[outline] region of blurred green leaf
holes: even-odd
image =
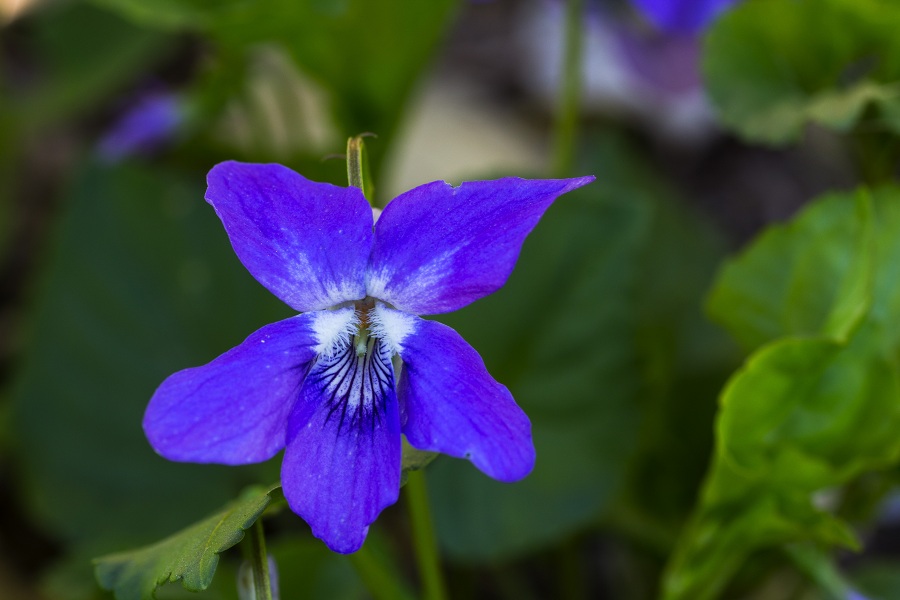
[[[722,336],[703,324],[699,295],[721,251],[706,228],[665,196],[671,195],[634,153],[616,139],[602,138],[589,156],[598,182],[554,204],[526,242],[510,281],[500,291],[441,320],[453,326],[480,352],[493,376],[508,386],[531,420],[538,457],[534,472],[513,485],[494,482],[463,461],[441,459],[429,468],[428,475],[439,538],[451,558],[461,561],[508,558],[560,539],[600,519],[623,489],[638,444],[642,447],[642,464],[650,463],[657,450],[650,437],[679,435],[661,422],[650,423],[650,413],[665,404],[675,413],[694,415],[689,427],[702,433],[678,453],[668,452],[666,465],[674,475],[656,490],[671,483],[687,507],[703,472],[694,462],[706,464],[716,387],[707,390],[708,398],[668,395],[677,378],[673,371],[684,367],[689,376],[698,376],[708,353],[716,366],[721,360]],[[652,379],[658,393],[651,401],[644,382]],[[688,342],[687,330],[699,333]]]
[[[141,76],[148,65],[163,58],[172,41],[164,35],[136,27],[115,15],[80,2],[70,2],[54,8],[34,21],[34,50],[38,58],[42,72],[38,84],[23,94],[9,97],[0,121],[9,120],[9,126],[20,128],[46,124],[51,121],[64,119],[80,112],[94,108],[111,93]],[[6,127],[6,123],[0,122],[0,128]]]
[[[251,2],[251,0],[96,0],[91,0],[94,4],[117,11],[134,22],[145,26],[176,30],[183,29],[199,29],[208,24],[217,13],[227,10],[238,4]]]
[[[48,532],[71,545],[72,551],[99,554],[157,539],[160,531],[171,531],[225,503],[247,484],[278,479],[277,464],[237,467],[171,463],[153,453],[141,431],[142,414],[157,384],[174,371],[208,362],[265,324],[288,316],[291,311],[256,283],[237,260],[213,210],[203,200],[203,174],[180,174],[157,167],[151,171],[125,166],[114,169],[88,167],[75,178],[38,293],[22,370],[13,394],[15,447],[24,476],[23,502]]]
[[[900,39],[896,35],[900,22],[900,6],[893,2],[881,0],[756,0],[744,3],[723,15],[710,30],[705,46],[703,68],[708,92],[723,122],[749,141],[773,144],[784,144],[798,139],[807,123],[814,122],[839,131],[845,131],[853,127],[865,116],[869,107],[874,109],[877,126],[900,134],[900,122],[895,117],[900,107]]]
[[[449,25],[459,0],[382,0],[375,2],[364,0],[241,0],[225,3],[208,0],[93,0],[142,25],[171,29],[188,28],[208,35],[234,60],[237,51],[252,51],[261,46],[276,44],[286,50],[304,76],[310,76],[327,91],[331,115],[341,126],[338,137],[343,139],[366,132],[379,135],[379,143],[370,145],[371,162],[376,175],[416,78],[429,61],[435,48]]]
[[[882,559],[875,562],[863,565],[853,571],[851,578],[861,593],[869,600],[900,600],[900,565],[893,561]]]
[[[550,210],[526,242],[514,273],[503,289],[469,307],[440,319],[453,327],[481,353],[491,374],[508,388],[531,419],[538,456],[534,471],[526,479],[511,485],[493,481],[465,462],[442,458],[429,467],[428,477],[439,540],[454,559],[465,561],[492,559],[523,553],[596,520],[621,483],[627,458],[633,453],[637,414],[634,398],[638,380],[634,312],[629,302],[635,281],[637,255],[648,217],[645,205],[612,201],[589,188],[570,194]]]
[[[103,588],[114,592],[117,600],[148,600],[153,598],[157,588],[167,583],[181,580],[183,587],[192,591],[203,591],[211,584],[219,559],[219,554],[237,544],[244,536],[244,532],[256,522],[270,502],[272,492],[281,488],[277,486],[262,492],[248,493],[228,506],[224,510],[153,545],[96,559],[95,568],[97,579]]]
[[[828,196],[814,203],[789,226],[762,236],[742,257],[723,272],[720,286],[740,283],[748,294],[733,293],[730,299],[737,315],[724,320],[732,330],[758,344],[767,336],[782,336],[758,349],[727,385],[721,396],[716,453],[697,511],[683,534],[666,576],[664,598],[714,599],[752,551],[798,541],[857,547],[855,537],[847,525],[816,504],[828,503],[829,491],[866,471],[889,467],[900,455],[900,441],[895,434],[900,424],[900,374],[896,360],[899,339],[892,315],[900,308],[895,269],[900,256],[899,189],[889,186],[874,193],[875,225],[866,194],[858,195],[855,207],[852,195]],[[796,327],[793,321],[772,319],[770,314],[797,314],[810,309],[815,315]],[[727,316],[727,305],[721,298],[713,306],[720,316]],[[767,285],[771,296],[758,292]],[[822,295],[816,300],[810,289]]]
[[[353,556],[348,557],[331,552],[321,541],[309,538],[285,537],[276,537],[267,543],[268,552],[275,558],[281,595],[285,600],[297,598],[308,600],[363,600],[370,597],[352,564]],[[378,536],[370,531],[365,547],[360,552],[373,545]]]
[[[383,0],[375,3],[365,0],[345,0],[336,2],[281,0],[259,0],[252,3],[239,4],[217,16],[209,27],[213,37],[228,47],[248,47],[268,43],[279,44],[288,51],[302,72],[314,78],[327,89],[335,118],[341,126],[340,137],[345,138],[365,132],[373,132],[380,138],[378,143],[369,144],[370,159],[376,176],[381,160],[403,112],[405,101],[417,76],[429,60],[448,25],[458,0]]]

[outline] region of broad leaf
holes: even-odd
[[[900,122],[895,117],[900,106],[900,59],[900,40],[896,35],[900,22],[900,5],[880,0],[755,0],[745,2],[723,15],[710,30],[704,52],[703,68],[709,94],[723,122],[749,141],[782,144],[798,139],[807,123],[814,122],[839,131],[845,131],[855,126],[871,107],[878,126],[900,132]]]
[[[755,304],[739,293],[731,295],[737,314],[727,322],[738,333],[765,331],[768,336],[784,336],[759,348],[732,378],[721,396],[715,457],[696,513],[683,533],[666,575],[664,598],[715,598],[753,551],[799,541],[854,547],[858,544],[847,525],[816,506],[815,498],[824,490],[840,486],[865,471],[887,467],[900,457],[900,372],[892,357],[900,339],[890,316],[900,310],[894,266],[900,258],[900,213],[896,208],[900,190],[886,187],[875,194],[876,228],[865,193],[859,196],[855,206],[851,195],[827,197],[815,203],[789,227],[764,236],[722,275],[732,284],[739,281],[755,301],[762,297],[750,282],[768,286],[773,296]],[[749,305],[794,314],[813,306],[816,318],[804,321],[800,331],[784,325],[756,329],[758,322],[781,323],[758,317],[768,310],[743,312],[739,308]],[[844,254],[842,261],[802,260],[798,257],[827,257]],[[811,288],[823,295],[814,303]],[[713,304],[722,315],[726,312],[723,304]]]
[[[211,584],[219,559],[219,554],[237,544],[244,536],[244,532],[254,524],[271,501],[273,492],[281,489],[277,486],[263,492],[248,493],[218,513],[153,545],[96,559],[95,568],[97,579],[103,588],[114,592],[117,600],[144,600],[155,597],[155,590],[166,583],[180,581],[185,588],[192,591],[203,591]]]
[[[466,462],[441,458],[427,470],[439,537],[449,555],[460,561],[509,558],[536,549],[540,544],[556,541],[601,518],[624,489],[630,461],[639,442],[639,404],[645,396],[642,380],[649,362],[666,370],[686,365],[689,373],[704,351],[714,354],[720,347],[712,334],[710,344],[688,349],[682,332],[702,320],[699,297],[684,293],[669,274],[665,261],[690,261],[689,276],[705,284],[718,253],[705,228],[689,218],[670,220],[681,211],[664,208],[657,199],[666,192],[633,154],[621,145],[604,140],[589,167],[598,182],[562,199],[551,208],[528,239],[508,284],[495,294],[442,319],[459,331],[481,353],[492,375],[507,386],[531,419],[538,456],[534,472],[522,481],[509,485],[492,481]],[[691,498],[702,472],[683,462],[706,461],[712,410],[697,407],[714,403],[716,387],[709,390],[707,400],[690,395],[679,398],[688,405],[671,413],[694,414],[693,424],[702,434],[681,453],[667,455],[679,498]],[[657,397],[662,405],[674,378],[667,375],[653,382],[666,390]],[[657,253],[647,250],[663,238],[668,245]],[[647,457],[656,452],[641,434]],[[701,325],[695,331],[710,332]]]
[[[152,451],[141,430],[142,414],[156,386],[176,370],[203,364],[235,345],[262,325],[289,316],[291,311],[255,282],[235,257],[216,215],[203,200],[203,173],[181,175],[159,168],[149,171],[125,166],[114,170],[89,167],[76,176],[58,231],[57,245],[47,259],[32,319],[23,367],[12,396],[14,441],[26,478],[22,487],[23,499],[49,533],[69,544],[73,552],[102,553],[147,542],[224,504],[247,484],[278,479],[278,464],[273,461],[260,468],[178,464],[164,460]],[[91,577],[87,563],[83,575]]]
[[[842,292],[839,282],[851,286],[860,283],[852,275],[866,274],[871,269],[860,269],[854,261],[858,254],[853,245],[853,232],[860,222],[853,215],[861,209],[847,194],[837,193],[822,198],[810,205],[790,222],[772,226],[762,233],[752,246],[724,265],[710,294],[707,305],[709,313],[750,351],[779,337],[794,335],[813,335],[824,332]],[[841,302],[854,304],[856,311],[860,308],[857,294],[847,295]]]

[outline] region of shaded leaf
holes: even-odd
[[[153,545],[96,559],[95,568],[97,579],[103,588],[114,592],[117,600],[146,600],[155,596],[155,590],[166,583],[180,581],[185,588],[192,591],[205,590],[211,583],[216,570],[220,553],[230,548],[243,539],[245,531],[253,525],[271,501],[272,493],[281,489],[277,486],[262,492],[248,493],[218,513]]]
[[[236,4],[220,14],[210,23],[209,30],[213,37],[228,47],[248,48],[258,44],[275,43],[286,49],[303,73],[316,79],[329,93],[334,117],[341,127],[340,137],[345,138],[372,131],[379,136],[379,143],[369,144],[370,157],[377,180],[377,169],[402,114],[405,101],[417,76],[427,63],[448,25],[457,0],[384,0],[376,3],[365,0],[344,0],[332,2],[281,0],[259,0],[251,3]]]
[[[646,365],[659,366],[656,383],[667,392],[673,370],[686,364],[693,375],[705,352],[722,355],[715,331],[700,344],[686,343],[686,330],[709,334],[711,327],[692,327],[702,320],[697,294],[685,293],[668,265],[695,259],[681,276],[706,281],[719,252],[706,229],[689,217],[675,219],[680,209],[663,207],[657,200],[666,193],[633,152],[615,139],[598,140],[590,171],[597,175],[597,183],[566,196],[550,209],[525,244],[517,266],[503,290],[441,319],[457,329],[480,352],[494,378],[508,386],[531,420],[538,459],[533,474],[511,486],[490,480],[466,462],[440,458],[427,472],[439,538],[450,557],[462,561],[509,558],[557,540],[599,520],[622,490],[638,443],[639,428],[647,425],[647,436],[658,434],[666,425],[640,422],[643,376],[656,369]],[[711,406],[715,398],[715,386],[704,401],[689,395],[679,398],[688,408],[671,407],[672,413],[696,415],[691,425],[703,433],[677,453],[667,454],[679,497],[689,504],[703,470],[691,464],[692,460],[706,461],[712,410],[697,410],[701,402]],[[663,230],[667,245],[656,252],[648,251]],[[642,435],[646,458],[656,451]]]
[[[216,216],[203,199],[203,174],[180,175],[157,167],[152,171],[125,166],[114,169],[88,167],[75,179],[38,292],[22,368],[12,396],[15,448],[27,477],[21,489],[26,505],[52,535],[95,555],[120,547],[144,543],[223,504],[245,485],[279,478],[275,461],[257,468],[171,463],[153,453],[141,430],[142,414],[156,386],[176,370],[207,363],[264,324],[288,316],[291,311],[253,280],[236,258]]]
[[[79,2],[56,7],[47,15],[35,22],[34,50],[42,70],[39,83],[19,94],[11,94],[5,101],[4,111],[0,116],[0,129],[6,125],[2,122],[9,119],[9,126],[17,128],[31,127],[66,118],[87,110],[93,109],[109,94],[134,81],[147,66],[160,59],[172,42],[164,35],[136,27],[113,14]]]
[[[871,106],[880,125],[898,132],[895,115],[900,105],[900,89],[896,84],[900,76],[900,41],[895,34],[900,24],[900,6],[881,0],[757,0],[741,4],[718,20],[710,30],[704,52],[703,69],[708,92],[723,122],[749,141],[781,145],[799,138],[806,124],[814,122],[839,131],[845,131],[855,126]]]

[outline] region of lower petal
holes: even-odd
[[[335,552],[352,553],[361,547],[370,525],[384,508],[396,502],[399,494],[401,454],[400,424],[390,354],[378,341],[370,340],[367,353],[359,357],[354,346],[348,346],[331,357],[321,357],[311,369],[290,418],[287,444],[282,467],[282,486],[291,509],[309,523],[315,536],[321,539]]]
[[[145,412],[143,426],[151,446],[161,455],[172,460],[236,465],[263,461],[269,459],[284,446],[288,412],[302,382],[308,363],[316,356],[313,348],[317,343],[314,326],[314,313],[308,313],[265,326],[251,335],[242,343],[206,365],[177,372],[165,380],[155,392]]]
[[[404,333],[403,339],[395,340],[404,364],[398,387],[399,397],[404,406],[406,420],[402,431],[414,447],[469,459],[479,469],[494,479],[507,482],[516,481],[526,476],[534,467],[535,455],[529,419],[515,402],[509,390],[491,377],[478,353],[454,330],[440,323],[403,315],[407,322],[407,328],[394,327]]]

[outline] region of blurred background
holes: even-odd
[[[886,41],[861,27],[840,33],[841,13],[828,22],[830,6],[850,11],[848,0],[785,1],[808,12],[781,21],[774,1],[710,2],[702,15],[667,18],[660,2],[586,1],[567,22],[567,2],[548,0],[0,0],[0,599],[88,600],[113,597],[96,585],[91,558],[157,541],[221,507],[248,485],[277,482],[280,461],[240,468],[169,463],[153,453],[140,430],[142,413],[157,384],[175,370],[206,363],[263,325],[291,314],[239,264],[214,213],[203,200],[206,172],[222,159],[284,163],[314,180],[346,185],[345,139],[366,131],[377,204],[426,181],[595,174],[598,182],[559,201],[529,238],[507,287],[457,313],[439,316],[478,349],[494,377],[508,386],[532,420],[539,463],[530,478],[511,486],[492,481],[463,461],[440,457],[426,471],[437,533],[452,598],[833,598],[835,576],[872,598],[900,598],[900,516],[891,494],[896,478],[895,454],[840,477],[852,500],[838,508],[864,542],[863,553],[825,553],[827,561],[803,561],[806,533],[753,544],[700,596],[677,591],[686,527],[697,518],[701,486],[714,459],[717,400],[723,386],[755,346],[739,345],[703,307],[721,264],[772,223],[786,221],[818,194],[891,180],[896,146],[866,111],[885,109],[896,96],[898,56]],[[280,568],[282,598],[377,598],[352,559],[331,554],[296,516],[284,511],[266,520],[270,548]],[[758,97],[775,89],[738,47],[741,38],[762,39],[755,27],[772,28],[776,41],[759,41],[756,61],[782,56],[776,72],[820,63],[841,76],[804,77],[796,87],[807,92],[841,80],[887,82],[816,111],[747,117]],[[367,541],[393,576],[417,589],[407,518],[402,502],[381,515]],[[234,580],[241,553],[224,553],[207,598],[235,599]],[[195,597],[174,584],[160,589],[159,598]],[[815,28],[802,15],[819,15]]]

